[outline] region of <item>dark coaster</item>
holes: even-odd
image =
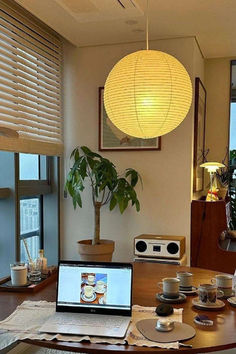
[[[180,290],[185,291],[192,291],[193,286],[192,288],[192,286],[186,287],[180,286],[180,288],[179,286]]]
[[[186,301],[186,296],[184,294],[180,293],[179,292],[179,297],[176,299],[165,298],[163,295],[163,293],[158,293],[157,292],[156,297],[160,302],[164,303],[175,304],[182,303]]]
[[[10,279],[8,282],[4,283],[4,287],[5,286],[13,288],[22,288],[27,287],[32,284],[32,283],[28,281],[25,285],[19,286],[12,285],[12,283]]]
[[[158,314],[156,315],[163,316],[168,316],[172,314],[173,312],[173,307],[171,305],[165,304],[161,304],[157,306],[155,312]]]
[[[171,295],[169,294],[167,295],[163,293],[163,297],[167,299],[178,299],[179,298],[179,294],[175,295]]]

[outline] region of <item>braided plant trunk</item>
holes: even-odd
[[[94,234],[93,245],[99,244],[100,242],[100,211],[102,204],[101,202],[95,202],[95,227]]]

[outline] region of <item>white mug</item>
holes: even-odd
[[[94,289],[93,287],[88,285],[89,286],[84,286],[84,294],[86,298],[92,298],[92,297],[94,293]]]
[[[180,281],[180,287],[183,288],[192,288],[192,281],[193,275],[192,273],[183,271],[180,271],[176,273],[177,277]]]
[[[13,286],[23,286],[27,284],[27,265],[23,263],[15,263],[10,265],[11,271],[11,282]]]
[[[94,275],[88,275],[88,282],[89,284],[93,284],[94,282],[94,277],[95,279]]]
[[[216,278],[211,279],[211,282],[216,285],[218,289],[222,290],[224,292],[224,296],[230,296],[232,293],[232,284],[233,276],[226,274],[219,274],[214,277]]]
[[[98,280],[96,284],[96,287],[97,291],[101,291],[100,292],[104,291],[105,284],[102,280]]]
[[[163,281],[162,282],[158,282],[157,286],[162,289],[163,287],[163,293],[164,297],[172,299],[180,297],[179,296],[179,286],[180,280],[176,278],[165,278],[161,280]]]

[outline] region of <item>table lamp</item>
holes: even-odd
[[[206,162],[202,164],[201,163],[200,167],[206,168],[210,175],[210,189],[211,197],[210,201],[213,201],[212,197],[213,193],[213,181],[215,172],[220,168],[225,167],[225,165],[221,163],[215,162]]]

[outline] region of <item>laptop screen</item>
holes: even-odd
[[[132,265],[127,263],[106,263],[62,261],[59,264],[57,298],[57,311],[80,312],[107,313],[129,315],[131,314],[132,298]]]

